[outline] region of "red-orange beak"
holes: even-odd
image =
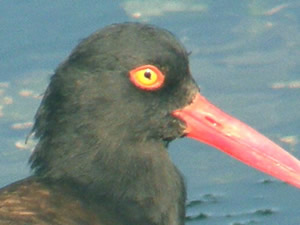
[[[224,152],[248,165],[297,187],[300,188],[300,161],[287,152],[279,146],[247,125],[223,112],[212,104],[199,94],[197,94],[193,102],[189,105],[181,109],[175,110],[173,113],[174,116],[182,120],[186,123],[186,136],[192,138],[212,146]]]

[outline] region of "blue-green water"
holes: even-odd
[[[300,158],[300,103],[300,4],[297,0],[283,1],[276,0],[220,1],[205,0],[175,1],[133,1],[85,1],[55,0],[35,1],[0,1],[0,154],[0,187],[30,174],[27,162],[34,144],[30,139],[28,145],[24,145],[24,141],[30,129],[26,123],[31,122],[50,77],[57,65],[65,58],[81,39],[98,29],[112,23],[131,21],[149,22],[165,28],[173,32],[192,53],[190,57],[191,70],[205,96],[227,112],[251,125]],[[184,175],[188,188],[188,224],[243,225],[257,224],[274,225],[300,225],[300,190],[282,183],[243,165],[220,152],[192,140],[182,139],[171,144],[169,153]]]

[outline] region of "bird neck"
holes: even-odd
[[[120,147],[118,151],[111,153],[111,158],[102,158],[101,165],[102,165],[101,176],[99,180],[100,187],[96,189],[104,188],[104,197],[112,201],[117,210],[132,224],[182,225],[185,213],[184,206],[186,197],[184,184],[181,176],[170,160],[163,143],[153,142],[146,142],[142,143],[136,143],[132,146],[127,146],[127,148]]]
[[[96,201],[100,204],[106,204],[108,201],[113,211],[114,210],[130,224],[151,225],[184,225],[185,203],[186,195],[183,180],[180,174],[169,158],[167,150],[163,141],[151,140],[138,141],[134,140],[130,141],[125,139],[106,142],[103,138],[101,142],[92,144],[82,143],[75,140],[98,140],[91,137],[88,139],[78,139],[74,138],[74,141],[69,143],[70,147],[47,144],[47,152],[55,152],[56,157],[49,155],[45,161],[50,162],[50,165],[43,165],[40,174],[37,169],[37,173],[47,178],[54,180],[71,180],[81,186],[85,193],[89,197],[88,201]],[[66,153],[66,149],[72,150]]]

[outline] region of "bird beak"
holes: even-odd
[[[186,136],[197,140],[212,146],[224,152],[248,165],[290,184],[300,188],[300,161],[287,152],[282,148],[252,128],[240,121],[226,114],[212,104],[199,94],[197,94],[192,103],[181,109],[175,110],[172,114],[186,123],[186,128],[185,130]]]

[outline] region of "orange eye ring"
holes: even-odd
[[[152,65],[143,65],[134,69],[129,72],[131,82],[136,86],[141,89],[148,90],[156,90],[160,88],[163,85],[165,77],[161,71],[156,67]]]

